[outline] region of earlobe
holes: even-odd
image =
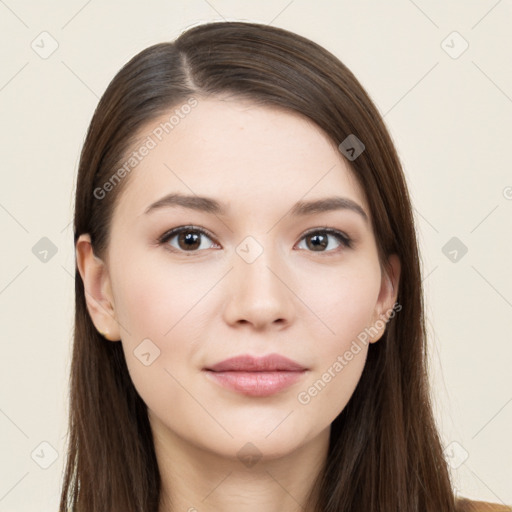
[[[387,323],[395,305],[397,300],[400,279],[401,267],[400,261],[397,254],[390,254],[387,264],[382,273],[381,286],[372,323],[373,331],[375,334],[370,341],[371,344],[377,341],[383,336],[386,329]]]
[[[82,234],[77,241],[76,246],[76,261],[78,270],[84,284],[86,305],[91,319],[99,333],[108,340],[117,342],[120,338],[120,329],[116,318],[109,274],[106,264],[94,254],[89,234]]]

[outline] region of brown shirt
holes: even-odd
[[[493,503],[481,501],[476,501],[461,497],[457,499],[457,511],[460,512],[512,512],[512,506]]]

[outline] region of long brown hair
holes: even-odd
[[[77,181],[74,226],[74,243],[82,233],[90,233],[95,254],[102,257],[107,249],[112,212],[129,177],[124,179],[100,200],[96,191],[122,163],[142,126],[188,99],[227,93],[263,105],[298,112],[316,123],[338,145],[352,134],[364,143],[364,151],[349,164],[368,199],[380,259],[383,265],[390,254],[397,254],[402,265],[398,295],[401,311],[390,320],[380,341],[370,345],[364,372],[349,402],[332,424],[329,451],[325,467],[314,485],[320,498],[315,504],[311,497],[308,511],[454,512],[455,499],[432,409],[427,371],[427,356],[422,283],[415,228],[408,191],[398,155],[377,108],[351,71],[330,52],[306,38],[283,29],[255,23],[235,22],[215,22],[192,27],[173,42],[157,44],[140,52],[121,69],[104,92],[92,119],[81,155]],[[146,406],[130,380],[121,344],[107,342],[98,334],[87,311],[81,275],[75,270],[75,329],[70,381],[69,445],[60,505],[61,511],[92,512],[158,512],[161,483]]]

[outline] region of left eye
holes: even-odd
[[[306,233],[301,240],[311,241],[306,243],[306,247],[314,252],[334,252],[334,250],[341,246],[348,248],[352,248],[352,242],[350,238],[342,233],[336,230],[328,228],[320,229]],[[338,246],[333,249],[325,250],[321,250],[326,248],[330,245],[328,236],[338,240]]]

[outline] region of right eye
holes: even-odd
[[[208,249],[213,244],[203,243],[202,239],[203,237],[212,240],[209,233],[205,230],[201,228],[193,226],[183,226],[174,228],[164,233],[158,240],[160,244],[170,246],[172,250],[179,252],[197,252],[200,250]],[[175,240],[177,245],[170,243]]]

